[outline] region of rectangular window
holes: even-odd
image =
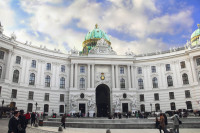
[[[0,51],[0,59],[4,59],[4,52],[2,51]]]
[[[124,74],[124,67],[120,67],[120,74]]]
[[[171,64],[166,64],[166,71],[170,71],[171,70],[170,65]]]
[[[139,67],[138,67],[137,71],[138,69],[138,74],[142,74],[142,69],[143,68]]]
[[[45,93],[45,99],[43,100],[48,101],[49,101],[49,93]]]
[[[182,61],[181,63],[180,61],[181,69],[186,68],[185,61]]]
[[[191,90],[185,90],[185,98],[191,98],[190,91]]]
[[[156,66],[151,66],[152,73],[156,73]]]
[[[80,66],[80,73],[85,73],[85,67],[84,66]]]
[[[64,102],[64,94],[60,94],[60,102]]]
[[[33,100],[34,92],[33,91],[29,91],[29,95],[28,98],[29,100]]]
[[[200,66],[200,58],[197,58],[196,60],[197,66]]]
[[[0,95],[1,97],[2,86],[0,86]]]
[[[169,97],[170,99],[174,99],[174,92],[169,92]]]
[[[51,63],[47,63],[46,68],[46,70],[51,70]]]
[[[17,96],[17,90],[16,89],[12,89],[11,99],[12,98],[16,98]]]
[[[16,56],[16,64],[20,64],[21,62],[21,57],[20,56]]]
[[[144,101],[144,94],[141,94],[140,96],[140,100],[141,102]]]
[[[61,72],[65,72],[65,66],[63,65],[61,65]]]
[[[36,60],[32,60],[31,66],[32,68],[36,68]]]
[[[159,100],[159,94],[157,93],[154,94],[154,99],[155,101]]]

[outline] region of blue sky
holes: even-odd
[[[200,0],[123,0],[49,0],[5,0],[0,2],[0,20],[4,28],[4,34],[9,36],[13,31],[16,35],[18,40],[22,42],[30,41],[32,45],[41,46],[39,45],[45,46],[50,49],[59,49],[64,52],[68,51],[72,48],[76,47],[78,50],[82,50],[82,43],[87,32],[93,29],[95,24],[97,23],[101,29],[109,35],[113,49],[119,54],[124,54],[129,49],[137,54],[169,49],[171,47],[177,47],[184,46],[193,31],[197,29],[197,24],[200,23],[200,7],[199,9]]]

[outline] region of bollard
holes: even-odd
[[[60,126],[59,125],[58,131],[63,131],[62,127]]]
[[[106,133],[111,133],[110,129],[108,129],[107,128]]]

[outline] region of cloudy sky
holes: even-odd
[[[17,35],[17,40],[23,42],[29,41],[33,45],[39,46],[42,45],[50,49],[57,48],[64,52],[69,50],[74,47],[79,50],[82,50],[82,43],[86,34],[93,29],[96,23],[98,24],[100,29],[104,31],[109,35],[113,48],[118,54],[122,54],[129,49],[136,54],[145,53],[160,50],[165,50],[171,47],[176,47],[183,46],[190,37],[193,31],[197,28],[197,24],[200,23],[200,0],[0,0],[0,19],[1,23],[4,27],[4,34],[10,36],[13,32]]]

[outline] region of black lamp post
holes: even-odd
[[[66,113],[67,103],[66,105],[65,103],[65,115]]]
[[[37,107],[38,103],[36,102],[35,106],[36,104],[36,109],[37,111]],[[36,111],[35,110],[35,112],[36,112]]]
[[[3,115],[3,110],[4,98],[2,101],[2,112],[1,112]]]
[[[151,109],[151,114],[152,112],[152,103],[150,103]]]

